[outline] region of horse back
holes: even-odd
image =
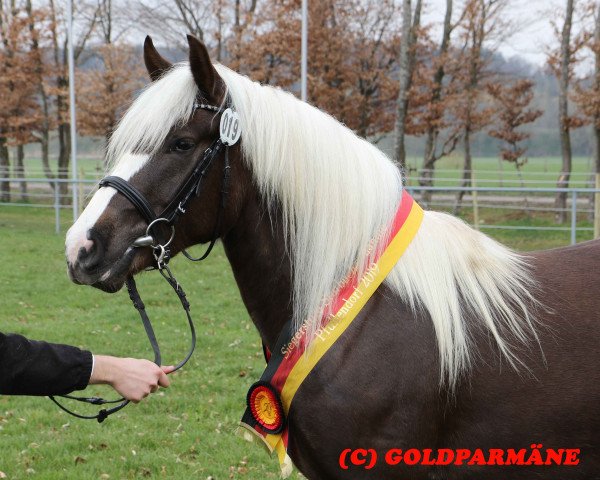
[[[466,319],[472,326],[474,342],[471,369],[463,376],[454,390],[450,390],[441,381],[435,333],[426,312],[412,310],[384,285],[376,292],[355,323],[311,373],[298,392],[290,412],[290,451],[295,462],[311,478],[364,478],[461,479],[500,478],[522,479],[537,478],[592,478],[600,469],[599,447],[600,417],[600,341],[600,240],[569,247],[531,253],[528,258],[536,284],[533,294],[538,304],[532,306],[538,339],[532,338],[524,345],[515,340],[511,341],[520,362],[513,367],[500,354],[488,334],[477,328],[477,313]],[[580,448],[580,465],[575,468],[560,466],[530,467],[454,466],[436,467],[387,465],[382,456],[392,448],[407,449],[530,449],[533,444],[549,448]],[[373,470],[342,471],[338,465],[338,456],[346,448],[372,448],[381,456]]]

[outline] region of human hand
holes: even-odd
[[[158,390],[159,386],[166,388],[171,383],[166,375],[174,370],[174,366],[166,366],[160,367],[148,360],[116,357],[100,355],[95,355],[94,369],[90,378],[89,384],[109,384],[127,400],[137,403],[150,394]]]

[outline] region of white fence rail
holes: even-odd
[[[570,244],[576,243],[577,232],[593,231],[593,227],[583,227],[576,224],[583,215],[592,215],[595,196],[600,195],[600,189],[590,188],[549,188],[481,186],[472,187],[446,186],[427,187],[408,184],[407,189],[418,201],[424,192],[430,192],[433,198],[426,207],[447,210],[453,206],[458,192],[465,192],[460,208],[473,208],[474,216],[473,224],[476,228],[483,229],[558,231],[570,232]],[[78,189],[80,202],[84,205],[97,184],[97,180],[84,180],[29,178],[0,178],[0,182],[9,182],[11,202],[0,201],[0,206],[21,206],[35,208],[54,208],[55,229],[58,234],[61,228],[61,214],[72,211],[71,200],[71,192],[73,188]],[[569,226],[501,225],[479,222],[477,211],[481,209],[495,209],[526,211],[533,214],[538,213],[559,212],[554,205],[554,198],[559,191],[567,194],[567,212],[569,216]],[[22,187],[25,182],[27,186],[27,193],[25,198]]]

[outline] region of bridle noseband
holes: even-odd
[[[169,247],[175,235],[175,222],[181,215],[185,214],[189,204],[193,198],[201,193],[204,181],[217,155],[224,149],[224,161],[220,200],[212,238],[204,254],[195,259],[183,248],[182,253],[191,261],[201,261],[208,257],[218,238],[223,214],[229,193],[230,175],[230,167],[228,147],[234,145],[240,137],[238,116],[232,109],[196,102],[194,106],[194,113],[200,109],[211,111],[221,115],[220,136],[204,151],[189,177],[183,183],[165,209],[158,215],[154,214],[154,209],[143,194],[126,180],[116,176],[105,176],[99,183],[99,187],[112,187],[130,201],[147,223],[145,235],[138,237],[127,250],[125,255],[131,254],[136,248],[151,247],[157,264],[149,269],[157,269],[176,293],[186,314],[191,334],[191,346],[184,359],[175,366],[173,372],[184,366],[193,354],[196,343],[195,327],[189,311],[190,306],[182,287],[173,275],[168,265],[171,255]],[[131,301],[139,314],[154,353],[154,363],[161,366],[161,351],[150,320],[145,310],[145,306],[139,294],[134,278],[130,275],[125,282]],[[69,395],[61,395],[61,397],[96,405],[119,404],[111,408],[101,410],[95,415],[80,415],[68,409],[58,402],[54,396],[48,397],[64,411],[78,418],[85,419],[96,419],[100,424],[110,415],[124,408],[130,401],[123,398],[111,401],[96,397],[77,397]],[[159,223],[171,229],[170,239],[162,243],[157,238],[156,227]],[[232,134],[232,124],[236,128]]]

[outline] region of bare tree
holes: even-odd
[[[595,18],[595,23],[593,47],[594,59],[594,101],[590,103],[594,106],[593,112],[590,112],[593,121],[594,141],[595,146],[594,151],[594,170],[596,175],[600,175],[600,2],[597,6]],[[595,212],[596,217],[600,215],[600,212]]]
[[[58,165],[58,178],[65,179],[69,177],[69,162],[71,153],[70,142],[71,144],[70,123],[68,113],[68,86],[69,82],[68,71],[67,37],[63,12],[54,0],[49,0],[51,43],[54,76],[52,89],[55,99],[56,109],[55,114],[59,144]],[[78,20],[80,35],[74,42],[74,62],[78,62],[96,26],[100,5],[88,5],[82,2],[78,4],[79,9],[73,12],[74,21]],[[59,187],[62,202],[67,203],[66,195],[68,187],[67,182],[62,182]]]
[[[394,154],[396,162],[403,168],[406,166],[405,134],[409,99],[409,93],[412,82],[414,70],[416,54],[416,45],[417,31],[420,26],[420,20],[422,5],[422,0],[417,0],[413,17],[411,0],[403,0],[402,23],[402,36],[399,57],[400,74],[395,129],[395,137]]]
[[[186,34],[192,34],[206,43],[210,46],[214,40],[215,34],[219,29],[219,22],[223,23],[223,19],[234,16],[232,7],[230,14],[224,14],[214,15],[214,2],[210,0],[170,0],[159,2],[152,0],[136,0],[136,2],[130,2],[130,8],[134,11],[137,22],[136,28],[144,35],[149,34],[156,40],[164,42],[171,48],[176,47],[183,50],[187,47]],[[219,0],[218,5],[223,9],[230,5],[231,0]],[[221,25],[223,34],[226,29]]]
[[[470,187],[473,167],[471,145],[473,135],[486,126],[489,122],[491,110],[480,102],[481,95],[485,88],[485,82],[489,77],[490,73],[488,67],[492,49],[484,50],[484,44],[504,34],[507,27],[502,15],[507,0],[467,0],[464,9],[461,35],[464,42],[459,60],[464,66],[462,82],[463,95],[454,113],[462,126],[462,134],[464,150],[464,160],[461,187]],[[458,213],[465,190],[461,190],[457,194],[453,213]]]
[[[428,88],[430,93],[427,104],[427,111],[425,121],[425,141],[423,165],[419,180],[421,186],[432,186],[435,164],[439,159],[450,154],[456,147],[460,138],[461,130],[456,128],[450,128],[449,124],[444,121],[444,117],[451,103],[452,90],[455,83],[454,76],[445,82],[448,70],[453,68],[449,65],[449,53],[451,42],[451,35],[456,25],[452,23],[453,5],[453,0],[446,0],[446,9],[443,24],[442,35],[439,48],[430,61],[431,69],[426,70],[426,75],[431,76],[430,84]],[[431,192],[423,191],[421,198],[423,203],[428,204],[431,200]],[[448,134],[439,149],[440,135],[443,129],[448,129]]]
[[[574,80],[574,91],[570,97],[576,104],[580,114],[574,121],[571,115],[570,120],[570,126],[591,123],[594,150],[593,148],[594,177],[592,181],[596,186],[600,186],[600,4],[596,1],[591,1],[584,5],[582,14],[585,19],[590,17],[594,19],[593,25],[584,25],[584,31],[579,36],[581,41],[585,43],[586,50],[591,51],[593,59],[593,68],[591,74],[582,78]],[[591,199],[593,210],[595,237],[600,236],[600,194],[594,194]],[[579,43],[576,39],[572,44],[572,48],[579,48]],[[577,62],[576,58],[573,63]]]
[[[572,166],[572,154],[570,136],[570,127],[568,107],[569,85],[571,74],[571,60],[572,56],[571,45],[571,34],[574,4],[573,0],[567,0],[565,11],[565,17],[560,37],[560,68],[558,77],[559,81],[559,132],[561,148],[562,165],[557,184],[557,188],[567,188],[569,184]],[[558,192],[556,199],[557,214],[556,219],[558,223],[564,223],[566,220],[566,202],[567,194],[564,192]]]

